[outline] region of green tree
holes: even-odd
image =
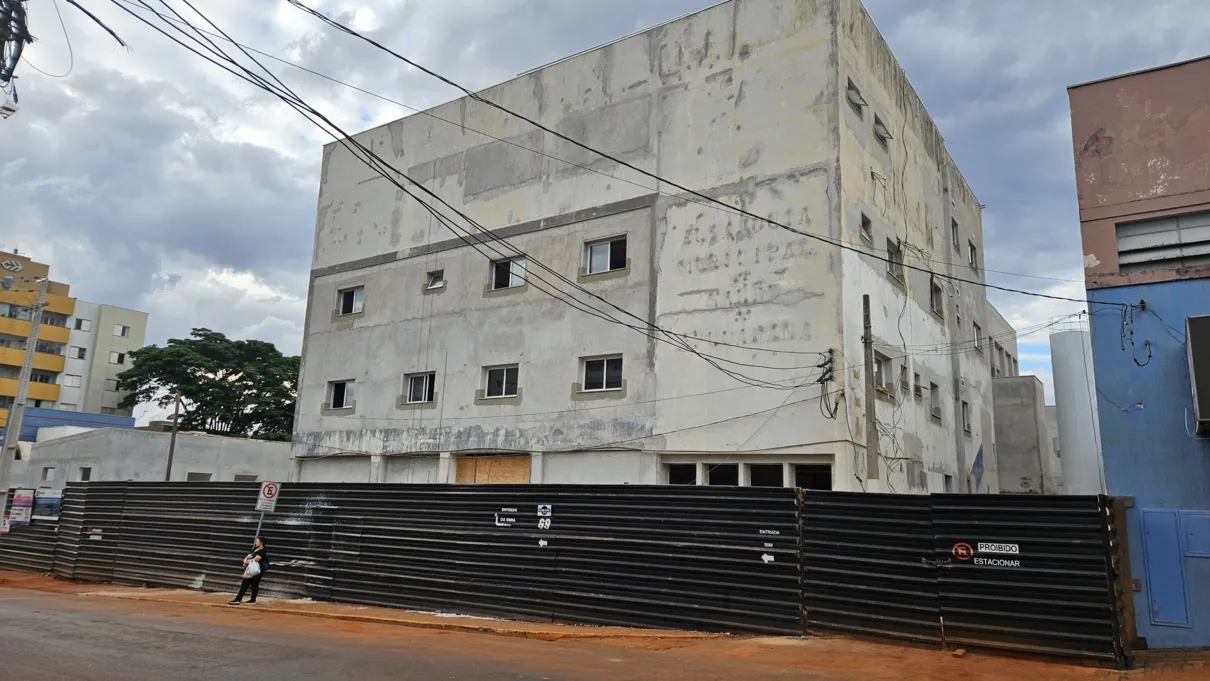
[[[118,375],[119,389],[128,392],[120,407],[133,409],[138,404],[151,402],[163,408],[171,408],[176,392],[182,397],[181,428],[217,434],[271,440],[287,440],[291,438],[300,361],[299,356],[285,356],[271,343],[255,340],[233,340],[218,332],[203,328],[194,328],[189,338],[169,340],[165,346],[150,345],[130,353],[132,367]]]

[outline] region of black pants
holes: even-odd
[[[263,576],[263,573],[250,578],[244,578],[242,582],[235,600],[241,601],[248,590],[251,586],[251,596],[248,602],[255,602],[256,600],[260,581]]]

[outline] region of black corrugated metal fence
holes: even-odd
[[[548,621],[784,634],[820,631],[902,638],[945,645],[979,645],[1126,661],[1121,596],[1110,547],[1122,545],[1105,497],[978,495],[890,495],[731,487],[503,485],[412,485],[291,483],[283,486],[275,512],[266,515],[263,531],[273,563],[262,589],[271,595]],[[90,483],[68,485],[56,538],[34,526],[0,539],[0,567],[47,571],[69,578],[161,587],[234,590],[258,520],[256,483]]]

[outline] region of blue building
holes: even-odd
[[[1132,574],[1140,586],[1134,594],[1137,634],[1151,648],[1210,647],[1210,87],[1210,57],[1070,87],[1069,92],[1087,293],[1091,302],[1091,332],[1107,493],[1134,498],[1128,518]]]
[[[135,419],[131,417],[66,411],[51,409],[27,408],[24,413],[18,441],[29,442],[36,441],[38,430],[42,428],[69,426],[88,428],[110,428],[133,429],[135,424]],[[6,429],[0,427],[0,440]]]

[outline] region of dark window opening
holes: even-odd
[[[832,475],[831,466],[826,464],[795,464],[795,485],[800,488],[814,490],[832,490]]]
[[[739,482],[738,468],[738,464],[724,464],[708,465],[708,484],[714,486],[738,486]]]
[[[749,466],[750,480],[750,485],[754,487],[784,487],[784,473],[782,464],[753,464]]]
[[[696,474],[697,468],[696,464],[668,464],[668,483],[672,485],[697,485],[697,478]]]

